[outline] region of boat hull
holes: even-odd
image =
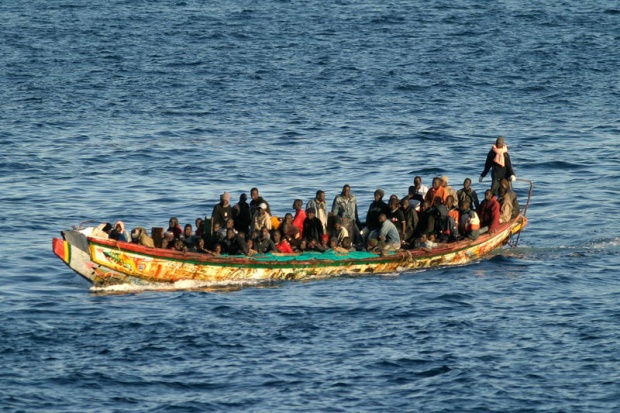
[[[53,239],[53,251],[73,270],[97,286],[105,286],[119,284],[132,284],[173,283],[190,280],[211,285],[224,285],[289,280],[302,280],[347,275],[383,274],[431,268],[463,265],[476,261],[509,242],[511,236],[520,232],[527,224],[527,218],[520,216],[514,220],[501,226],[499,231],[492,235],[483,235],[477,240],[445,244],[431,251],[423,250],[400,251],[386,256],[375,256],[361,259],[357,258],[321,259],[318,255],[310,258],[297,257],[291,260],[281,260],[265,257],[217,257],[205,254],[176,252],[106,239],[90,237],[88,231],[65,231],[62,239]]]

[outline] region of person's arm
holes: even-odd
[[[506,176],[507,177],[509,178],[513,176],[516,178],[516,175],[513,168],[509,154],[507,152],[503,155],[505,156],[505,160]]]
[[[485,163],[484,169],[480,176],[479,182],[482,182],[482,178],[484,178],[493,165],[494,155],[494,153],[491,149],[488,154]]]

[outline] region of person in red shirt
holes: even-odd
[[[303,201],[300,199],[296,199],[293,204],[293,208],[296,212],[294,217],[292,223],[299,231],[300,237],[303,238],[304,222],[307,216],[306,211],[303,210]]]
[[[480,205],[478,213],[481,227],[480,234],[484,233],[487,227],[490,234],[494,233],[499,229],[500,223],[500,206],[498,201],[496,200],[492,190],[490,189],[485,191],[485,200]]]

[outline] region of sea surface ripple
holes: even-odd
[[[497,412],[610,412],[620,410],[620,280],[620,224],[617,218],[620,137],[620,5],[611,0],[547,2],[436,0],[420,2],[264,0],[260,1],[31,0],[0,3],[0,182],[3,236],[0,240],[0,410],[4,412],[402,411]],[[256,185],[279,217],[290,211],[293,198],[309,199],[322,188],[330,201],[347,182],[358,197],[363,218],[376,188],[403,196],[417,174],[428,184],[434,175],[447,174],[455,189],[469,176],[480,194],[489,184],[476,182],[490,145],[498,135],[505,135],[518,177],[534,181],[534,194],[528,212],[530,223],[517,248],[504,250],[481,263],[452,269],[223,288],[185,284],[156,289],[122,288],[94,289],[51,254],[50,239],[79,222],[124,220],[127,226],[163,226],[171,215],[188,224],[210,212],[224,190],[235,198]],[[521,181],[515,189],[524,203],[529,187]]]

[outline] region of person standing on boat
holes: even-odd
[[[250,206],[247,202],[247,195],[244,193],[239,196],[239,202],[232,208],[232,212],[233,216],[235,229],[239,232],[248,233],[252,218],[251,213]]]
[[[212,222],[215,223],[215,222],[219,223],[222,228],[226,228],[226,223],[229,219],[233,217],[233,213],[232,208],[230,204],[230,195],[228,192],[224,192],[220,197],[220,202],[214,207],[212,215]]]
[[[296,211],[292,223],[299,231],[301,237],[303,238],[304,234],[304,222],[307,216],[307,212],[302,208],[304,202],[300,199],[295,199],[292,208]]]
[[[495,195],[496,194],[500,185],[500,181],[505,178],[515,182],[516,178],[508,152],[508,148],[502,135],[497,138],[496,142],[488,153],[484,168],[479,178],[479,182],[482,182],[490,169],[492,178],[491,189]]]
[[[251,214],[253,217],[256,212],[259,212],[260,207],[261,203],[266,205],[266,210],[269,215],[271,215],[271,213],[270,208],[268,202],[263,199],[263,198],[259,196],[259,191],[256,187],[251,189],[251,193],[250,195],[252,200],[251,200],[249,205],[250,207]]]
[[[349,234],[353,236],[353,240],[358,245],[361,241],[360,232],[359,230],[361,223],[359,219],[356,198],[351,192],[350,186],[347,184],[343,186],[342,193],[336,196],[333,202],[331,214],[340,217],[342,221],[342,225],[346,228]]]
[[[421,202],[423,201],[428,191],[428,187],[422,184],[422,179],[420,176],[416,176],[413,181],[415,190],[414,194],[418,196],[412,198],[416,199]]]
[[[328,214],[326,202],[325,192],[319,189],[316,193],[316,197],[308,202],[306,206],[306,211],[311,208],[315,208],[317,218],[320,220],[323,225],[323,229],[325,234],[327,231],[327,224]]]

